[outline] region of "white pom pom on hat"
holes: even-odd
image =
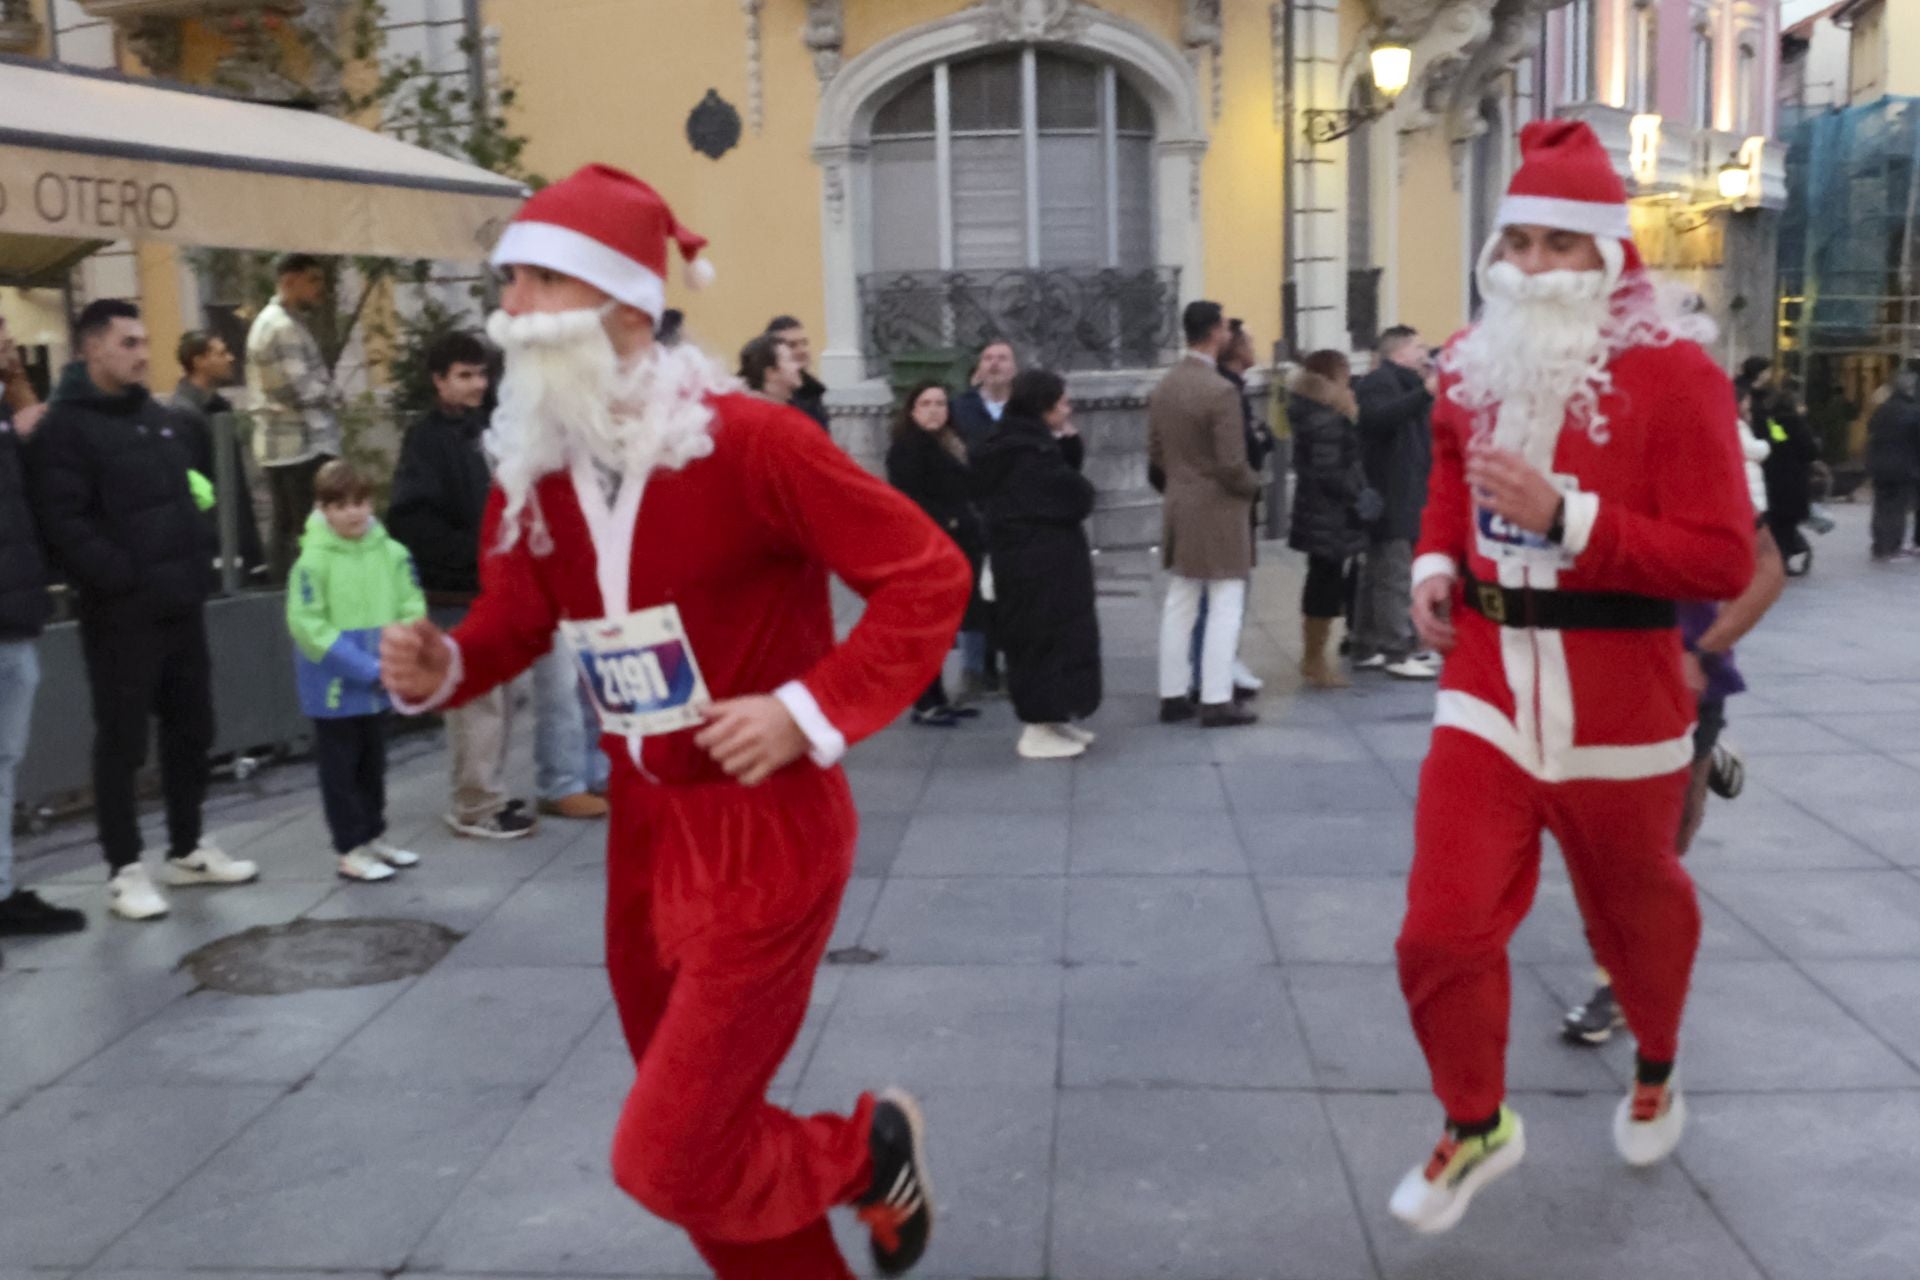
[[[694,258],[687,262],[684,273],[685,281],[690,289],[698,291],[709,287],[715,280],[717,273],[712,263],[705,255]]]

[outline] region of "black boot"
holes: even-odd
[[[1187,696],[1161,698],[1159,721],[1164,724],[1180,723],[1195,717],[1195,701]]]

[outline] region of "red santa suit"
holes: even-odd
[[[1532,904],[1544,829],[1559,842],[1596,957],[1606,970],[1644,1058],[1671,1062],[1701,921],[1692,885],[1674,850],[1689,764],[1696,700],[1686,686],[1671,601],[1733,598],[1752,576],[1752,520],[1731,383],[1697,344],[1625,326],[1631,346],[1613,351],[1596,413],[1570,413],[1553,445],[1551,479],[1564,492],[1564,535],[1559,545],[1512,527],[1475,503],[1464,473],[1469,442],[1491,435],[1499,406],[1462,407],[1458,376],[1445,374],[1432,419],[1434,458],[1414,580],[1450,575],[1457,641],[1440,679],[1433,741],[1421,775],[1407,917],[1397,947],[1402,987],[1439,1096],[1451,1121],[1468,1126],[1494,1115],[1502,1102],[1509,1013],[1508,941]],[[1498,225],[1536,224],[1596,234],[1615,274],[1638,275],[1626,224],[1625,191],[1590,132],[1559,125],[1523,138],[1528,153]]]
[[[712,398],[711,454],[621,482],[612,503],[591,463],[538,479],[509,549],[500,550],[506,499],[496,488],[484,519],[480,597],[451,638],[457,652],[449,699],[457,704],[514,677],[546,652],[562,620],[620,619],[630,612],[672,604],[713,699],[775,693],[813,744],[810,754],[752,789],[731,780],[688,731],[636,739],[602,738],[613,764],[606,934],[608,974],[638,1075],[613,1139],[615,1181],[649,1209],[683,1227],[722,1280],[848,1278],[824,1215],[869,1191],[869,1096],[848,1115],[797,1116],[766,1103],[766,1089],[797,1036],[852,865],[858,819],[838,760],[849,745],[889,725],[929,682],[949,647],[972,588],[966,560],[918,508],[856,465],[797,410],[739,394]],[[591,278],[545,229],[516,242],[511,229],[495,261],[541,265]],[[865,614],[837,645],[827,583],[831,572],[866,599]],[[523,220],[555,215],[537,196]]]

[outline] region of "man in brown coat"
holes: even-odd
[[[1234,702],[1232,668],[1245,608],[1246,587],[1252,564],[1251,506],[1260,488],[1259,474],[1249,465],[1240,403],[1234,387],[1218,370],[1216,357],[1229,339],[1229,328],[1219,303],[1200,301],[1189,304],[1182,317],[1188,349],[1151,394],[1148,407],[1149,461],[1165,478],[1163,561],[1170,574],[1160,636],[1161,721],[1169,723],[1193,717],[1194,707],[1188,699],[1191,639],[1203,600],[1207,609],[1201,648],[1200,724],[1208,729],[1252,724],[1258,716]]]

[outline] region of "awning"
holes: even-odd
[[[482,259],[526,193],[519,183],[347,122],[302,110],[237,101],[208,93],[157,86],[116,76],[49,69],[45,64],[0,58],[0,275],[19,275],[78,250],[72,242],[153,241],[216,247],[471,261]]]

